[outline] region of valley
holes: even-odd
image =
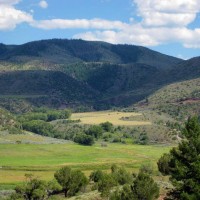
[[[55,173],[62,173],[62,170],[68,170],[77,182],[75,173],[85,176],[85,186],[74,191],[73,195],[69,194],[67,199],[82,199],[101,200],[110,199],[114,192],[119,195],[133,184],[138,185],[135,181],[144,175],[151,183],[160,186],[160,197],[165,196],[172,187],[168,177],[172,174],[165,174],[165,168],[170,171],[168,167],[170,158],[165,156],[172,155],[179,148],[183,141],[191,139],[185,130],[192,131],[184,124],[191,123],[189,127],[198,127],[200,115],[200,57],[184,60],[166,55],[141,46],[129,45],[116,45],[103,42],[92,42],[81,40],[52,39],[31,42],[20,45],[8,45],[0,44],[0,199],[6,200],[19,187],[29,188],[28,184],[35,181],[41,184],[44,192],[48,191],[48,199],[57,200],[64,199],[64,188],[58,189],[59,176],[55,181]],[[102,177],[96,183],[94,177],[100,173]],[[93,172],[94,180],[90,177]],[[19,199],[14,196],[12,200]],[[105,186],[100,185],[104,181]],[[18,190],[23,192],[23,188]]]

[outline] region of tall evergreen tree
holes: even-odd
[[[188,121],[185,126],[185,129],[183,130],[183,134],[185,137],[179,145],[171,150],[169,155],[165,155],[165,157],[168,156],[168,158],[164,160],[162,156],[158,162],[159,170],[164,174],[168,173],[170,175],[170,179],[175,188],[171,193],[172,199],[189,200],[200,200],[200,124],[197,117],[193,117],[188,119]],[[161,166],[165,166],[164,168]]]

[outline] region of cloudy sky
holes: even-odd
[[[163,53],[186,59],[196,56],[200,56],[200,0],[0,0],[0,43],[11,44],[21,44],[29,41],[54,38],[79,38],[87,40],[104,41],[116,44],[131,44],[145,46]]]

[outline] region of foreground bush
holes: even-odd
[[[111,200],[154,200],[158,198],[159,196],[159,188],[158,186],[150,176],[151,175],[141,172],[137,175],[137,176],[132,185],[126,185],[121,189],[119,189],[112,193],[110,197]]]
[[[41,180],[38,179],[28,174],[29,175],[25,175],[27,180],[24,184],[15,188],[15,193],[11,195],[10,200],[24,200],[22,199],[29,200],[41,200],[48,199],[49,196],[61,190],[61,187],[55,180],[48,182]]]
[[[74,142],[84,145],[86,145],[90,146],[94,144],[95,143],[94,138],[95,137],[82,133],[78,134],[74,137]]]
[[[79,170],[71,170],[71,168],[67,167],[63,167],[54,174],[54,176],[60,185],[61,185],[65,195],[65,197],[69,196],[73,196],[74,195],[78,192],[88,184],[88,180],[84,174]]]

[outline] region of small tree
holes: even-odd
[[[139,172],[138,176],[136,178],[133,183],[133,186],[131,187],[135,197],[138,197],[135,199],[142,200],[153,200],[158,198],[159,196],[159,188],[157,184],[157,183],[154,182],[153,178],[150,177],[150,175],[142,172]]]
[[[112,175],[115,180],[119,185],[130,184],[131,184],[131,183],[133,180],[133,176],[128,172],[127,172],[125,168],[116,168],[114,171],[112,168]]]
[[[85,187],[88,183],[88,181],[85,175],[79,170],[71,170],[71,168],[67,167],[63,167],[54,174],[54,176],[58,182],[62,187],[65,194],[65,197],[70,196],[72,196],[76,194],[81,188]]]
[[[90,135],[98,139],[99,138],[102,136],[103,132],[103,131],[102,127],[97,125],[94,125],[90,127],[86,132],[86,134]]]
[[[71,168],[67,167],[64,167],[60,169],[56,172],[55,172],[54,176],[55,178],[62,187],[65,194],[65,196],[66,198],[69,190],[69,186],[71,173]]]
[[[112,193],[111,192],[110,199],[111,200],[139,200],[135,197],[130,185],[124,185],[122,189],[120,189],[122,190],[118,189]]]
[[[104,197],[108,196],[110,192],[111,188],[117,185],[117,183],[111,174],[104,174],[103,176],[98,183],[98,191],[102,193],[100,194]]]
[[[74,195],[78,192],[88,184],[88,180],[86,176],[79,170],[72,170],[71,173],[71,175],[69,183],[69,196],[73,196]]]
[[[107,121],[107,122],[102,123],[100,124],[101,126],[104,130],[104,131],[109,132],[111,132],[113,128],[113,124]]]
[[[90,180],[95,182],[95,183],[100,181],[102,178],[104,174],[101,170],[95,170],[97,171],[93,171],[90,175]]]
[[[61,185],[58,183],[56,179],[54,179],[50,181],[47,183],[47,190],[48,196],[49,196],[59,193],[62,189]]]
[[[93,136],[87,135],[83,133],[81,133],[77,134],[74,138],[74,142],[84,145],[86,145],[90,146],[94,144],[95,143],[94,138]]]
[[[22,185],[16,187],[15,190],[16,194],[15,192],[12,196],[11,194],[11,200],[20,200],[24,199],[29,200],[45,200],[43,199],[47,198],[47,183],[44,181],[40,180],[36,178],[31,175],[27,174],[29,175],[25,175],[27,179],[27,181]]]

